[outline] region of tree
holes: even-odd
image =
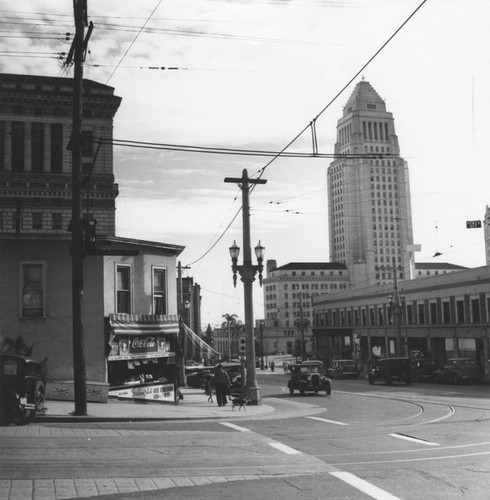
[[[222,325],[222,328],[227,328],[228,332],[228,360],[231,360],[232,333],[235,338],[238,332],[242,326],[241,322],[236,314],[228,314],[228,313],[221,316],[226,319],[225,320]]]
[[[208,324],[206,331],[203,338],[206,343],[210,346],[212,347],[213,345],[213,331],[210,324]]]

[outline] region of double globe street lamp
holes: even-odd
[[[239,274],[244,285],[245,320],[246,358],[246,394],[251,400],[251,404],[260,404],[260,391],[257,385],[256,378],[255,347],[253,309],[253,296],[252,285],[255,280],[255,276],[258,271],[259,282],[262,286],[263,261],[265,248],[261,245],[260,240],[254,250],[257,260],[257,265],[252,264],[250,247],[245,246],[243,264],[239,266],[238,261],[240,250],[235,240],[229,249],[232,262],[233,281],[235,288],[237,281],[237,273]]]

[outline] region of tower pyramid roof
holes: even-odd
[[[367,104],[374,104],[376,111],[381,111],[386,112],[386,106],[384,101],[374,89],[370,83],[364,80],[361,80],[354,89],[347,103],[344,107],[344,115],[350,109],[351,111],[356,110],[367,110]]]

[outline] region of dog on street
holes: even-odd
[[[234,410],[236,406],[237,408],[238,406],[240,412],[242,408],[246,411],[246,406],[251,400],[251,399],[245,396],[239,395],[232,395],[230,399],[231,399],[232,405],[232,410]]]

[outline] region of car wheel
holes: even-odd
[[[290,395],[293,395],[294,393],[294,389],[291,387],[289,387],[289,391]]]
[[[28,410],[20,406],[18,396],[15,394],[10,394],[8,403],[11,414],[11,420],[14,424],[19,425],[25,425],[32,421],[36,414],[36,410]]]

